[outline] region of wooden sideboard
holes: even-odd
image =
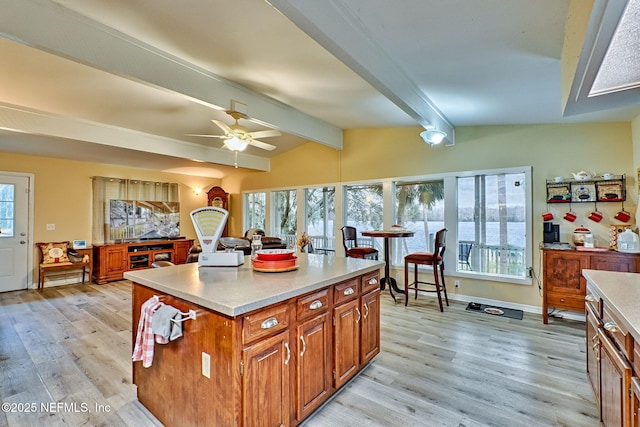
[[[187,259],[189,250],[193,243],[193,239],[178,239],[176,240],[161,240],[97,245],[93,245],[93,279],[98,284],[104,284],[109,281],[122,280],[124,272],[133,270],[149,268],[154,261],[170,261],[176,264],[184,264]]]
[[[556,249],[543,249],[543,304],[542,308],[543,322],[548,324],[548,311],[549,307],[560,309],[579,311],[584,311],[584,299],[586,295],[586,281],[582,274],[582,270],[586,269],[625,272],[640,272],[640,254],[631,254],[612,251],[564,250]]]

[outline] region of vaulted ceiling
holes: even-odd
[[[246,113],[251,120],[239,120],[249,131],[277,128],[283,135],[264,140],[278,147],[273,152],[250,147],[237,158],[241,167],[268,171],[270,157],[310,141],[341,149],[343,128],[431,126],[448,131],[447,143],[455,143],[455,126],[631,120],[640,114],[636,90],[623,100],[611,101],[567,115],[564,108],[561,66],[566,24],[576,10],[568,0],[448,0],[404,0],[396,3],[383,0],[232,0],[0,0],[0,136],[0,150],[157,169],[222,178],[233,166],[235,156],[216,138],[192,137],[187,134],[222,134],[211,119],[234,123],[224,110],[234,107]],[[595,0],[596,8],[607,2]]]

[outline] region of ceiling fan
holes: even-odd
[[[225,110],[225,112],[235,119],[235,123],[230,126],[225,123],[218,120],[212,119],[213,122],[224,131],[224,135],[194,134],[188,134],[188,136],[215,138],[220,138],[224,140],[224,147],[236,153],[236,161],[235,165],[237,168],[237,152],[245,150],[249,145],[269,151],[274,150],[276,146],[260,141],[256,138],[263,138],[279,136],[282,134],[277,130],[272,129],[250,132],[245,128],[238,124],[239,119],[248,119],[248,116],[244,113],[232,110]]]

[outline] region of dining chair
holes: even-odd
[[[464,242],[460,242],[459,245],[458,262],[461,267],[468,270],[472,270],[469,260],[471,251],[473,246],[473,243]]]
[[[347,257],[360,258],[372,258],[378,261],[378,250],[374,248],[358,246],[357,239],[357,231],[355,227],[349,226],[344,226],[341,228],[343,239],[343,246]]]
[[[437,293],[440,311],[443,312],[442,294],[443,292],[447,307],[449,305],[444,274],[444,255],[446,247],[446,229],[441,229],[436,234],[433,252],[421,252],[411,253],[405,256],[404,261],[405,304],[407,307],[409,296],[409,290],[413,289],[415,292],[415,298],[417,299],[418,292],[433,292]],[[418,265],[431,265],[433,270],[434,277],[433,282],[420,281],[418,274]],[[413,264],[414,270],[414,280],[411,284],[409,281],[409,270],[410,264]]]

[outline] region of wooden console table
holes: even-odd
[[[640,254],[623,253],[614,251],[566,250],[554,249],[543,249],[543,303],[542,308],[543,322],[548,324],[548,311],[549,307],[560,309],[579,311],[584,312],[584,301],[586,294],[586,281],[581,272],[585,269],[640,273]]]
[[[93,245],[93,254],[94,262],[93,267],[94,279],[97,284],[104,284],[109,281],[122,280],[126,271],[150,268],[152,263],[156,261],[169,261],[175,264],[184,264],[187,259],[189,250],[193,243],[193,239],[178,239],[176,240],[155,240],[136,242],[127,242],[112,244]]]

